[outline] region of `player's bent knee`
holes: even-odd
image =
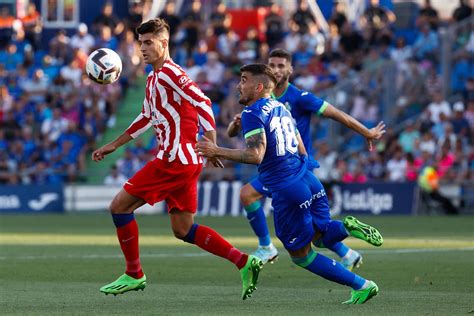
[[[259,193],[249,184],[245,184],[240,190],[240,200],[244,206],[246,206],[251,204],[256,201],[261,197]]]
[[[181,228],[182,227],[178,228],[173,228],[172,230],[174,235],[177,239],[184,240],[187,235],[189,231],[189,229]]]

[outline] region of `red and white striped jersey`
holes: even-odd
[[[157,158],[163,160],[171,162],[177,159],[183,164],[201,164],[203,159],[195,154],[194,150],[200,125],[206,131],[215,130],[215,122],[211,106],[211,101],[187,75],[181,67],[169,59],[164,64],[160,70],[150,72],[147,79],[146,93],[141,112],[126,131],[134,139],[153,125],[158,142],[158,149]]]

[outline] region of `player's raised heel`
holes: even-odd
[[[351,271],[355,268],[359,268],[363,262],[362,257],[359,253],[353,250],[351,250],[351,255],[346,258],[345,256],[341,261],[341,264],[347,269],[350,271]]]
[[[367,224],[361,222],[352,216],[348,216],[344,219],[343,223],[345,227],[352,236],[363,240],[377,247],[383,245],[383,238],[377,229]]]
[[[145,274],[142,278],[138,279],[133,278],[126,274],[124,274],[113,282],[104,286],[100,290],[101,292],[107,294],[105,295],[111,294],[115,295],[124,293],[130,291],[134,291],[143,290],[146,286],[146,278]]]
[[[278,251],[274,245],[270,244],[269,246],[259,246],[256,251],[251,254],[255,256],[258,258],[264,263],[262,264],[270,263],[272,264],[277,261],[278,257],[279,256]]]
[[[243,286],[242,293],[242,299],[244,300],[251,297],[252,293],[257,289],[256,284],[257,286],[258,277],[260,272],[263,267],[263,262],[258,258],[252,255],[249,255],[246,265],[240,270],[242,281]]]
[[[351,293],[351,298],[348,300],[342,303],[343,304],[363,304],[373,297],[377,295],[379,293],[379,289],[377,285],[374,281],[370,281],[369,285],[366,289],[360,290],[352,290]]]

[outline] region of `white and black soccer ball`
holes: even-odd
[[[99,84],[109,84],[115,82],[120,76],[122,69],[122,62],[118,54],[114,51],[110,49],[106,48],[99,48],[91,53],[88,57],[86,65],[86,72],[89,78],[95,82]]]

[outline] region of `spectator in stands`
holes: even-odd
[[[25,34],[26,39],[32,44],[33,50],[37,51],[41,41],[41,36],[43,27],[40,13],[37,11],[36,6],[34,2],[30,2],[27,7],[27,11],[25,16],[21,19],[23,26]]]
[[[436,142],[431,131],[426,131],[422,136],[419,144],[418,147],[419,152],[425,152],[430,154],[428,155],[434,155],[436,151],[437,147]]]
[[[231,60],[232,54],[236,56],[235,51],[238,46],[239,40],[239,36],[232,29],[228,29],[225,33],[221,34],[217,39],[217,50],[224,60],[224,61],[229,62],[230,58]]]
[[[67,61],[70,55],[70,39],[67,35],[65,30],[61,28],[56,34],[49,42],[49,55],[56,59],[61,63],[63,63]]]
[[[430,116],[431,123],[432,122],[436,124],[440,121],[440,113],[444,113],[447,118],[450,118],[451,114],[451,108],[449,104],[443,97],[440,91],[433,93],[432,100],[432,102],[428,105],[428,109]]]
[[[453,12],[452,18],[455,22],[459,22],[471,16],[472,14],[472,7],[468,4],[466,0],[459,0],[459,5]]]
[[[266,41],[271,49],[275,47],[284,39],[284,22],[280,6],[275,3],[271,5],[270,10],[268,14],[265,18],[265,33]]]
[[[66,131],[68,126],[68,121],[62,117],[62,113],[60,108],[55,108],[53,111],[53,118],[44,120],[41,127],[41,131],[44,136],[53,142],[55,142],[60,137],[62,133]]]
[[[24,53],[18,50],[18,48],[16,44],[12,42],[11,42],[7,44],[7,47],[5,51],[0,51],[0,61],[4,66],[5,64],[5,69],[10,72],[15,71],[20,65],[24,64],[25,58]]]
[[[45,100],[46,93],[48,89],[49,85],[48,78],[45,77],[42,69],[37,69],[33,74],[32,78],[24,81],[19,84],[23,92],[27,94],[30,100],[34,102],[44,102]]]
[[[382,157],[382,153],[374,152],[369,155],[367,162],[365,166],[365,173],[368,177],[369,179],[374,180],[382,180],[385,176],[385,170],[383,161]]]
[[[108,27],[112,35],[117,35],[121,34],[124,28],[124,24],[120,20],[113,12],[113,6],[112,2],[106,2],[103,8],[101,13],[94,19],[93,24],[93,29],[96,34],[100,34],[100,30],[104,27]]]
[[[130,178],[140,169],[139,167],[140,163],[138,159],[133,153],[132,149],[128,147],[127,147],[124,152],[124,156],[118,160],[116,164],[118,169],[121,174],[125,175],[125,177]]]
[[[361,23],[362,28],[368,30],[369,34],[369,39],[373,39],[381,29],[391,25],[397,19],[393,12],[388,9],[380,6],[380,0],[370,0],[370,4],[365,10],[361,18],[360,25]]]
[[[115,187],[120,187],[124,185],[124,183],[129,179],[120,173],[116,165],[114,163],[110,169],[110,170],[109,174],[105,177],[104,181],[104,185]]]
[[[201,25],[203,21],[201,14],[201,7],[202,5],[200,0],[193,0],[192,2],[190,11],[186,13],[183,19],[183,25],[185,32],[185,36],[184,43],[188,56],[192,54],[193,51],[198,43],[199,37],[199,30]]]
[[[336,27],[336,31],[340,32],[344,24],[346,24],[348,21],[346,14],[346,6],[344,1],[337,1],[334,6],[333,8],[334,8],[329,21],[330,27],[332,23]]]
[[[117,37],[114,36],[110,27],[106,26],[102,26],[99,32],[99,36],[96,39],[96,45],[97,47],[101,47],[108,48],[112,50],[117,50],[118,48],[119,43]]]
[[[467,139],[470,135],[470,128],[469,123],[467,120],[464,116],[464,104],[460,101],[457,102],[453,104],[453,115],[451,119],[451,123],[453,128],[454,133],[460,137],[461,138],[465,138]]]
[[[398,145],[394,153],[394,156],[388,160],[387,165],[388,176],[388,180],[394,182],[401,182],[405,180],[407,164],[407,162],[404,156],[402,148]]]
[[[438,59],[437,55],[439,46],[439,42],[438,35],[435,31],[431,30],[429,24],[426,23],[420,26],[420,32],[418,36],[413,45],[414,54],[419,60],[426,59],[434,61]]]
[[[92,51],[91,50],[95,45],[95,41],[94,37],[90,34],[88,32],[88,28],[86,24],[84,23],[80,23],[77,30],[77,33],[73,35],[71,39],[70,46],[74,49],[79,49],[85,53],[88,54]]]
[[[207,78],[209,82],[213,85],[217,85],[222,79],[224,74],[225,68],[223,64],[219,61],[218,54],[215,52],[209,52],[208,55],[207,62],[203,65],[202,69],[206,74],[207,72]]]
[[[289,34],[286,35],[283,42],[283,45],[288,52],[293,53],[294,53],[299,45],[302,38],[302,36],[298,31],[298,26],[295,22],[295,24],[290,24],[289,27]]]
[[[289,25],[296,24],[298,28],[299,33],[303,35],[307,34],[311,28],[316,26],[316,20],[311,12],[310,12],[307,0],[299,0],[299,4],[298,9],[294,12],[289,21]]]
[[[170,44],[173,49],[175,45],[175,40],[176,34],[180,28],[181,20],[177,14],[176,13],[176,4],[172,1],[168,1],[165,6],[164,10],[162,12],[159,17],[163,19],[167,22],[170,27]]]
[[[398,37],[396,41],[396,46],[391,49],[390,53],[390,57],[393,61],[397,63],[398,67],[400,67],[402,63],[406,61],[412,57],[413,56],[412,47],[406,45],[406,41],[404,37]]]
[[[415,123],[413,120],[409,120],[403,131],[401,132],[399,136],[398,141],[402,149],[405,153],[413,153],[415,150],[416,146],[419,141],[421,135],[420,134],[419,130],[416,128]]]
[[[138,33],[136,33],[136,28],[140,25],[143,20],[143,3],[140,1],[133,1],[133,2],[129,7],[128,15],[126,19],[126,24],[124,28],[125,29],[127,29],[132,30],[135,40],[138,40]]]
[[[12,16],[9,7],[5,5],[5,6],[1,7],[0,10],[0,50],[4,49],[7,45],[12,37],[13,33],[13,26],[15,19],[13,15]]]
[[[77,60],[71,60],[71,61],[60,69],[60,73],[62,78],[63,78],[76,88],[80,86],[82,76],[84,71]]]
[[[13,98],[10,94],[8,89],[6,85],[0,85],[0,122],[3,121],[3,113],[8,112],[12,109],[13,103],[14,102]]]
[[[429,24],[431,28],[431,29],[435,30],[438,28],[439,22],[439,18],[438,11],[431,5],[431,1],[429,0],[425,0],[424,3],[423,7],[420,9],[416,24],[418,25]]]
[[[215,7],[214,11],[211,13],[210,18],[210,23],[213,30],[213,33],[217,36],[223,34],[230,28],[232,20],[232,16],[227,12],[227,8],[224,2],[223,1],[218,3]]]

